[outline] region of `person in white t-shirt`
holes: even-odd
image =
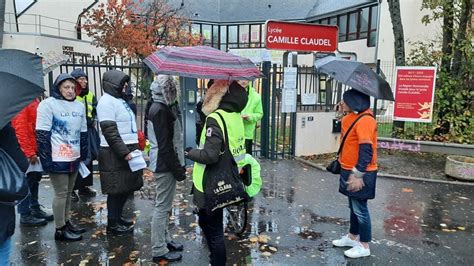
[[[50,97],[40,103],[37,110],[36,127],[36,135],[39,155],[43,170],[49,174],[55,195],[53,201],[53,211],[56,228],[55,235],[55,240],[66,241],[77,241],[82,239],[81,233],[86,231],[71,223],[70,207],[71,203],[71,196],[78,171],[80,162],[87,158],[88,148],[87,128],[86,117],[83,104],[75,100],[76,96],[75,90],[76,82],[74,78],[68,74],[64,73],[58,76],[53,86],[52,97]]]

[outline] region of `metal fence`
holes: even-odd
[[[74,39],[78,39],[78,35],[80,35],[82,40],[90,41],[91,39],[84,30],[78,31],[76,22],[63,20],[42,15],[34,14],[23,14],[21,17],[17,18],[15,14],[10,12],[5,12],[5,32],[15,33],[13,32],[29,33],[45,35],[49,35]]]
[[[61,73],[69,73],[76,68],[82,68],[88,76],[89,88],[98,98],[103,94],[102,82],[101,82],[103,73],[109,70],[114,69],[122,71],[130,76],[130,86],[134,97],[133,101],[137,106],[137,126],[142,130],[144,129],[145,117],[145,108],[148,96],[147,93],[152,77],[148,68],[139,61],[130,61],[122,59],[106,59],[98,57],[85,57],[87,56],[78,57],[72,56],[71,61],[60,66],[59,71]],[[49,72],[49,84],[53,84],[53,72]]]

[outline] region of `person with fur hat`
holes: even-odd
[[[205,208],[205,200],[203,182],[205,175],[205,165],[209,165],[218,162],[220,155],[222,154],[224,142],[224,133],[223,122],[227,125],[229,149],[238,165],[240,161],[245,159],[245,134],[243,121],[241,117],[241,112],[247,104],[248,96],[244,88],[235,81],[231,83],[225,80],[216,80],[207,91],[202,107],[202,111],[207,117],[202,132],[198,149],[186,148],[185,156],[194,161],[193,176],[193,188],[194,202],[199,210],[199,224],[207,241],[210,252],[210,261],[211,265],[225,265],[226,261],[226,250],[224,240],[223,215],[223,209],[218,209],[212,212],[208,212]],[[224,121],[221,120],[221,115]]]
[[[75,100],[76,96],[75,89],[76,83],[75,78],[68,74],[64,73],[59,75],[53,85],[52,96],[48,98],[40,103],[37,110],[36,127],[36,134],[39,156],[43,170],[48,173],[54,190],[53,207],[54,220],[56,225],[55,240],[66,241],[77,241],[82,239],[81,233],[86,231],[78,227],[71,223],[70,207],[71,203],[71,195],[78,171],[80,162],[86,160],[88,151],[87,124],[83,104]]]
[[[143,186],[143,171],[139,170],[134,172],[131,171],[128,161],[132,159],[131,152],[139,149],[136,118],[133,112],[124,99],[130,77],[121,71],[117,70],[110,70],[104,73],[102,81],[102,86],[105,92],[100,99],[97,108],[97,114],[101,130],[99,156],[99,168],[102,194],[107,194],[107,207],[108,211],[107,234],[113,235],[132,234],[135,227],[133,221],[127,220],[122,217],[123,209],[129,195]]]
[[[95,127],[97,111],[96,109],[97,105],[97,99],[93,92],[89,89],[88,82],[88,76],[82,69],[76,68],[70,73],[76,80],[78,84],[76,100],[84,104],[86,114],[88,133],[88,141],[89,145],[88,156],[85,163],[90,172],[90,174],[86,177],[79,176],[76,181],[72,195],[72,199],[75,201],[79,201],[79,197],[75,191],[78,191],[79,195],[88,197],[93,197],[96,195],[96,191],[89,186],[93,186],[93,160],[98,159],[98,150],[99,136]]]
[[[375,198],[375,189],[377,173],[377,125],[370,108],[370,97],[356,90],[352,89],[347,91],[343,95],[343,100],[339,105],[342,109],[345,115],[342,119],[342,137],[348,134],[346,139],[343,145],[339,160],[341,168],[339,192],[347,196],[349,201],[350,215],[350,228],[348,234],[337,240],[332,241],[333,245],[339,247],[352,247],[344,252],[345,256],[352,258],[357,258],[370,256],[369,242],[371,241],[371,223],[367,200]],[[352,124],[352,129],[348,132]]]
[[[177,100],[177,84],[173,77],[168,75],[158,75],[150,87],[152,95],[152,103],[148,112],[148,125],[147,129],[153,151],[150,154],[150,165],[155,177],[156,183],[156,192],[155,205],[152,218],[152,226],[151,237],[153,261],[156,263],[171,262],[181,260],[182,256],[178,251],[183,251],[183,245],[173,242],[168,230],[169,217],[176,188],[176,181],[181,181],[185,179],[183,136],[181,117]]]

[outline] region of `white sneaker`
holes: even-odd
[[[359,258],[363,257],[370,256],[370,249],[368,248],[363,247],[363,245],[359,243],[357,243],[357,245],[350,249],[344,252],[344,255],[350,258]]]
[[[333,245],[339,247],[354,247],[359,244],[359,242],[355,240],[350,239],[348,235],[345,235],[340,238],[341,239],[333,240],[332,243]]]

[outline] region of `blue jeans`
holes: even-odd
[[[360,242],[371,242],[371,221],[367,203],[367,200],[361,200],[349,197],[349,206],[351,215],[350,216],[350,228],[349,232],[353,235],[359,235],[360,239]]]
[[[11,237],[7,239],[2,243],[0,243],[0,266],[9,266],[10,264],[10,259],[9,261],[11,250]]]
[[[38,172],[31,172],[27,174],[27,180],[30,193],[18,206],[18,213],[22,215],[27,215],[31,212],[30,208],[39,206],[38,196],[39,186],[39,181],[40,181],[42,177],[42,173]]]

